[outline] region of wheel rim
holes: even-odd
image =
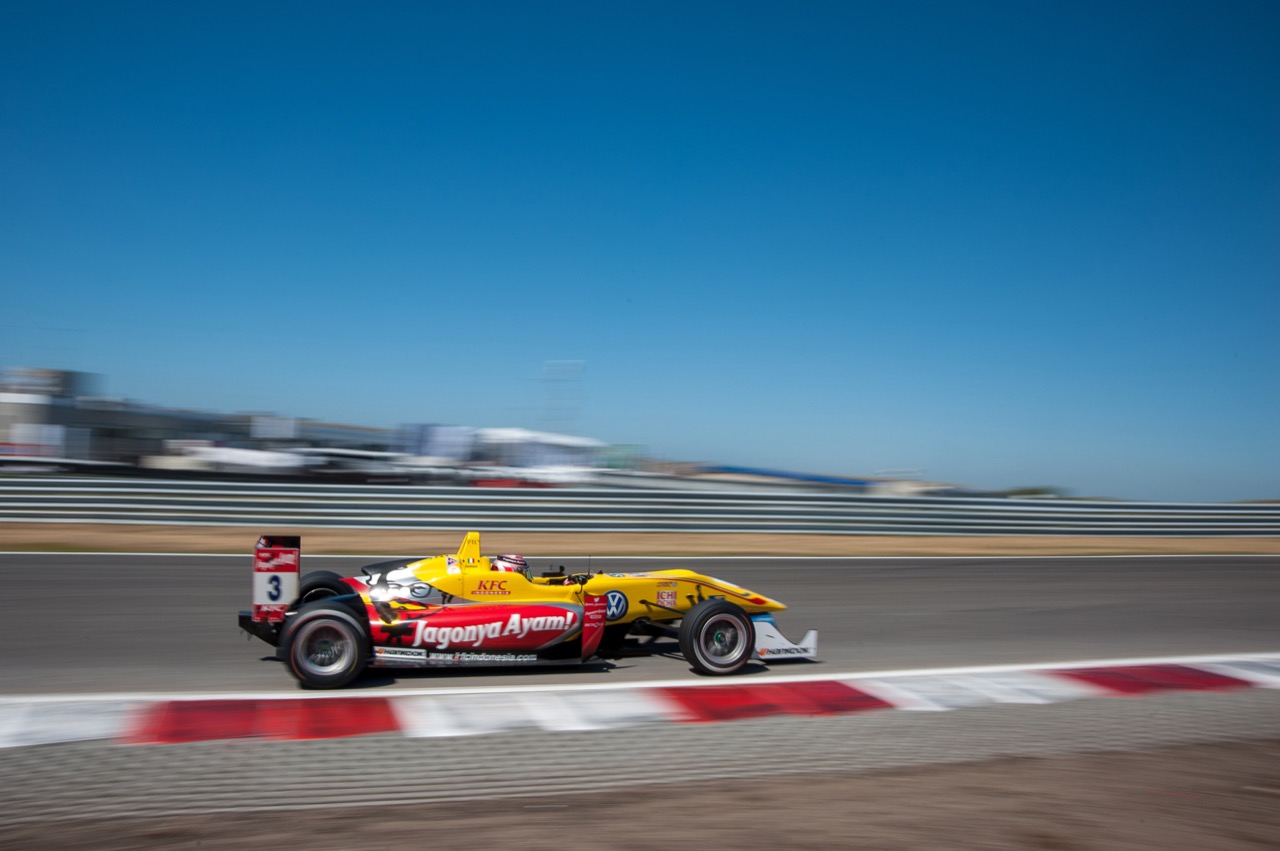
[[[297,665],[302,672],[311,676],[328,676],[345,671],[351,664],[356,654],[356,641],[350,631],[330,621],[306,623],[300,628],[294,640],[294,654]]]
[[[744,631],[738,619],[728,615],[721,615],[710,619],[702,627],[699,634],[699,646],[705,659],[711,663],[721,665],[734,663],[740,655],[744,642]]]

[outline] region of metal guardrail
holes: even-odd
[[[834,492],[785,493],[604,488],[492,489],[466,487],[297,484],[86,478],[0,478],[0,521],[254,526],[265,529],[292,526],[342,528],[476,530],[482,531],[711,532],[831,534],[988,535],[1059,535],[1280,537],[1280,504],[1197,504],[848,495]]]

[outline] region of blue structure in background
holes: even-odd
[[[761,468],[718,465],[714,466],[702,466],[694,469],[699,473],[748,475],[810,483],[867,488],[877,483],[873,480],[813,474],[798,473]]]

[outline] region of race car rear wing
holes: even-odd
[[[253,622],[278,624],[283,622],[289,606],[298,596],[301,542],[300,536],[261,535],[255,547],[253,558],[253,592],[251,618]]]

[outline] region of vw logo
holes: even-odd
[[[612,590],[606,594],[606,617],[608,621],[615,621],[625,616],[628,610],[628,600],[626,596],[622,591]]]

